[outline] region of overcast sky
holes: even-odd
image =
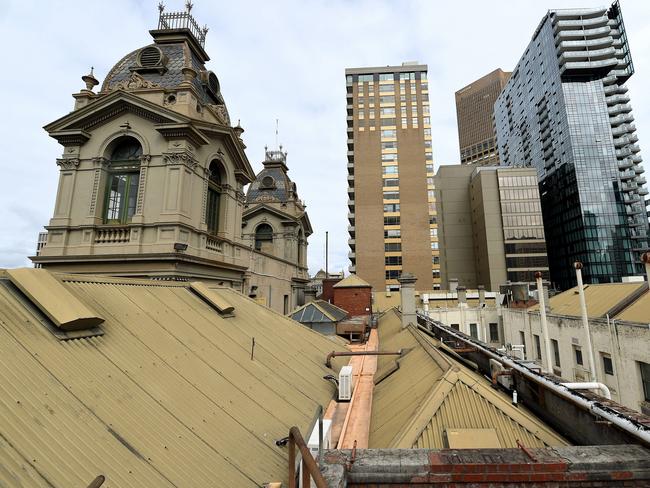
[[[216,72],[233,122],[241,118],[248,156],[255,171],[260,171],[265,144],[275,146],[275,119],[280,119],[280,141],[288,152],[290,174],[307,206],[314,231],[309,244],[309,266],[312,273],[324,266],[325,230],[330,232],[330,271],[348,267],[345,77],[345,67],[393,65],[412,60],[428,64],[434,163],[454,164],[459,161],[454,92],[497,67],[512,70],[547,9],[606,5],[594,0],[550,1],[433,1],[330,0],[312,1],[237,1],[195,0],[193,13],[200,24],[210,26],[205,48],[211,57],[208,68]],[[123,55],[152,42],[148,30],[157,27],[157,1],[72,1],[0,0],[0,29],[5,43],[3,69],[0,79],[2,148],[0,160],[3,178],[0,194],[0,267],[29,266],[26,256],[34,254],[37,236],[52,215],[58,177],[56,162],[62,148],[42,130],[42,126],[69,112],[73,106],[71,94],[84,87],[80,79],[93,65],[99,82]],[[650,0],[621,0],[622,8],[636,72],[628,84],[642,152],[649,155],[650,133]],[[183,10],[183,0],[167,0],[167,10]]]

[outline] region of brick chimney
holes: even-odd
[[[402,311],[402,328],[406,328],[410,324],[417,324],[415,294],[415,284],[417,279],[412,273],[403,273],[398,280],[400,284],[401,303]]]

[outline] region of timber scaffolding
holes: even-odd
[[[650,417],[590,392],[573,390],[561,385],[565,380],[549,374],[544,374],[537,368],[532,368],[528,362],[516,360],[483,343],[422,314],[418,314],[417,320],[419,328],[428,332],[443,343],[453,343],[457,346],[451,349],[467,362],[475,366],[479,372],[488,378],[492,378],[490,361],[494,360],[499,362],[512,378],[512,391],[516,391],[518,401],[524,405],[561,434],[578,445],[639,444],[647,448],[650,447]]]

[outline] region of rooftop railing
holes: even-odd
[[[162,2],[158,5],[159,13],[158,30],[165,30],[188,29],[203,48],[205,45],[205,40],[208,30],[208,26],[200,27],[191,14],[191,10],[193,6],[191,2],[187,0],[186,5],[186,10],[182,12],[164,12],[165,7]]]

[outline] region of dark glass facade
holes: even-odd
[[[633,70],[619,6],[616,2],[610,9],[551,10],[542,21],[495,105],[495,121],[501,163],[512,166],[531,166],[537,169],[552,283],[563,290],[576,285],[572,262],[581,261],[585,264],[584,273],[586,283],[620,282],[623,276],[644,274],[638,255],[648,247],[648,223],[644,198],[647,193],[629,100],[624,82],[632,75]]]

